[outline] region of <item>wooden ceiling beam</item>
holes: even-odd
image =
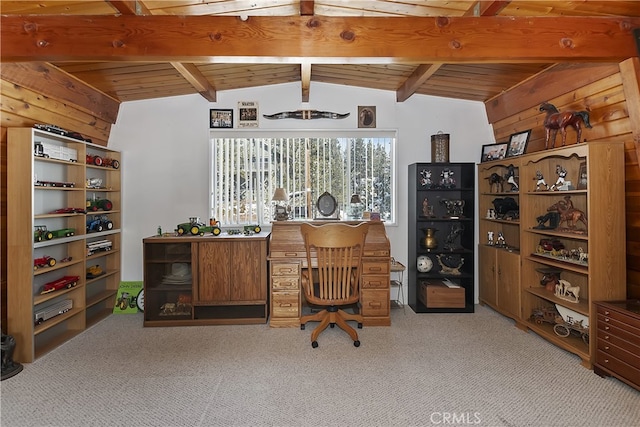
[[[142,1],[136,0],[106,0],[106,2],[116,9],[120,14],[125,15],[151,15],[150,10],[146,7]]]
[[[257,16],[243,19],[228,16],[99,16],[1,15],[0,20],[0,61],[101,61],[254,62],[299,62],[301,58],[314,62],[366,63],[499,62],[554,62],[599,61],[618,62],[637,55],[632,29],[640,26],[640,17],[384,17],[279,17]]]
[[[310,16],[314,15],[314,11],[315,7],[314,0],[300,0],[300,15],[303,16]]]
[[[302,102],[309,102],[310,96],[311,69],[311,63],[306,61],[301,62],[301,78],[302,98]]]
[[[216,89],[212,86],[208,80],[199,70],[195,64],[187,63],[171,62],[171,64],[204,98],[211,102],[216,102]]]
[[[415,93],[443,64],[441,63],[437,63],[433,64],[423,64],[416,68],[412,74],[402,85],[396,92],[396,96],[397,102],[403,102]]]
[[[463,16],[496,16],[505,8],[511,3],[511,0],[480,0],[471,5],[471,6]]]

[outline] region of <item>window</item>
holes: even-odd
[[[338,200],[341,220],[357,217],[364,211],[380,212],[381,220],[395,223],[394,166],[395,132],[369,130],[365,131],[305,132],[276,132],[240,132],[241,136],[223,137],[219,132],[211,134],[211,165],[210,198],[211,216],[217,219],[224,225],[237,225],[254,223],[267,224],[273,219],[274,204],[272,197],[276,188],[284,188],[289,199],[286,203],[290,208],[292,217],[302,219],[313,219],[316,215],[315,203],[318,197],[327,190]],[[361,203],[356,205],[350,203],[354,194],[359,194]]]

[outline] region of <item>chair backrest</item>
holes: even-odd
[[[305,244],[307,260],[307,267],[302,276],[302,283],[306,298],[311,304],[326,305],[343,305],[358,302],[361,271],[361,266],[364,244],[368,230],[368,223],[363,223],[355,225],[336,223],[316,226],[309,224],[301,224],[301,231]]]

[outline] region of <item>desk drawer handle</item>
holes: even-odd
[[[604,329],[608,331],[610,328],[609,326],[605,326],[605,328]]]
[[[605,322],[609,322],[611,320],[609,318],[605,318],[604,320]]]
[[[279,268],[279,270],[278,270],[280,274],[292,274],[297,271],[291,268]]]
[[[609,346],[605,346],[604,348],[605,350],[609,350],[611,348]]]
[[[290,303],[282,303],[281,302],[280,307],[290,307],[293,305]]]
[[[288,257],[295,257],[299,254],[296,252],[285,252],[285,256]]]
[[[605,359],[604,362],[605,363],[609,363],[609,359]]]
[[[380,281],[368,281],[368,284],[371,285],[381,286],[384,283]]]
[[[607,335],[603,338],[606,340],[609,340],[610,338],[611,337]]]
[[[611,314],[610,313],[609,311],[605,310],[604,314],[607,315]]]
[[[381,267],[371,266],[370,268],[369,266],[369,271],[373,271],[377,272],[382,270],[382,268]]]
[[[380,302],[370,302],[369,305],[370,307],[375,308],[380,308],[382,306]]]

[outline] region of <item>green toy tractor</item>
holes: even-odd
[[[190,217],[189,222],[185,223],[178,224],[177,228],[176,228],[178,235],[198,235],[202,236],[206,233],[210,233],[216,236],[220,234],[221,230],[219,226],[217,221],[213,220],[210,221],[210,225],[208,226],[201,222],[199,217]]]

